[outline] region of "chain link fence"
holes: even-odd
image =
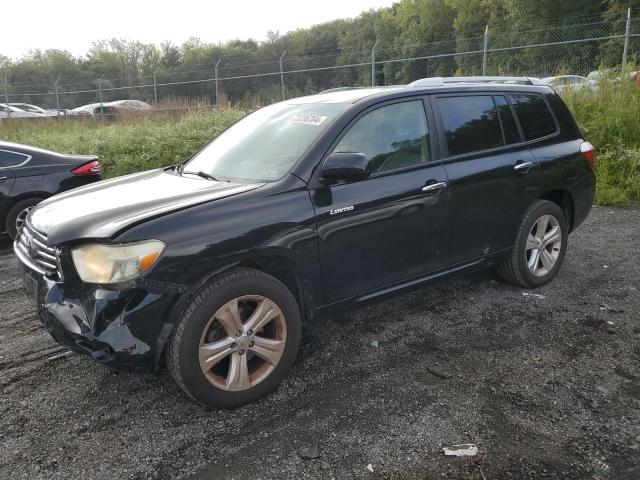
[[[488,25],[485,30],[465,37],[452,36],[423,44],[396,46],[380,42],[358,49],[345,49],[305,56],[288,55],[286,51],[269,62],[226,65],[220,62],[197,71],[147,74],[132,74],[125,78],[114,78],[87,76],[80,78],[58,78],[53,85],[41,84],[36,80],[27,84],[13,83],[4,75],[4,103],[25,103],[38,105],[45,108],[70,109],[86,104],[99,104],[122,99],[134,99],[148,102],[158,110],[178,110],[223,105],[234,105],[251,108],[294,97],[338,87],[405,84],[423,77],[467,75],[516,75],[542,77],[564,74],[585,75],[600,68],[620,68],[628,62],[635,62],[640,49],[640,19],[640,12],[630,10],[623,16],[573,18],[517,32],[503,32]]]

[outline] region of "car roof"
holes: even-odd
[[[350,87],[331,89],[312,95],[285,100],[285,103],[294,105],[303,104],[318,104],[331,103],[354,104],[364,100],[382,100],[405,96],[424,94],[481,91],[502,91],[506,90],[544,92],[552,91],[549,86],[545,84],[543,80],[523,77],[451,77],[447,78],[435,77],[417,81],[407,85],[379,87]]]
[[[57,152],[27,145],[4,141],[0,141],[0,150],[6,150],[18,153],[28,154],[26,155],[43,154],[49,156],[65,156]]]
[[[288,100],[285,103],[294,104],[308,104],[331,103],[354,103],[366,97],[379,93],[393,89],[398,89],[399,87],[349,87],[345,88],[337,88],[324,91],[314,95],[299,97]]]

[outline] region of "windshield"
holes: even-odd
[[[184,172],[203,172],[220,180],[249,181],[275,181],[286,175],[307,149],[349,105],[343,104],[310,104],[294,105],[279,103],[261,109],[245,117],[221,134],[188,162],[184,167]]]

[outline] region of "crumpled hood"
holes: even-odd
[[[52,197],[39,204],[29,215],[29,220],[35,229],[48,236],[48,243],[52,245],[77,238],[108,238],[129,226],[146,219],[254,189],[263,184],[243,184],[213,181],[187,176],[179,176],[168,173],[161,169],[121,177],[91,184]]]

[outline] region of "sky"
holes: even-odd
[[[289,31],[340,18],[353,18],[363,11],[370,9],[390,6],[393,0],[253,0],[176,0],[110,0],[106,3],[93,0],[2,0],[2,27],[0,31],[0,54],[15,59],[19,58],[33,49],[64,49],[77,56],[85,55],[95,40],[118,38],[159,44],[167,39],[179,45],[191,37],[198,37],[203,43],[216,43],[236,39],[248,39],[265,40],[268,31],[278,31],[283,34]]]

